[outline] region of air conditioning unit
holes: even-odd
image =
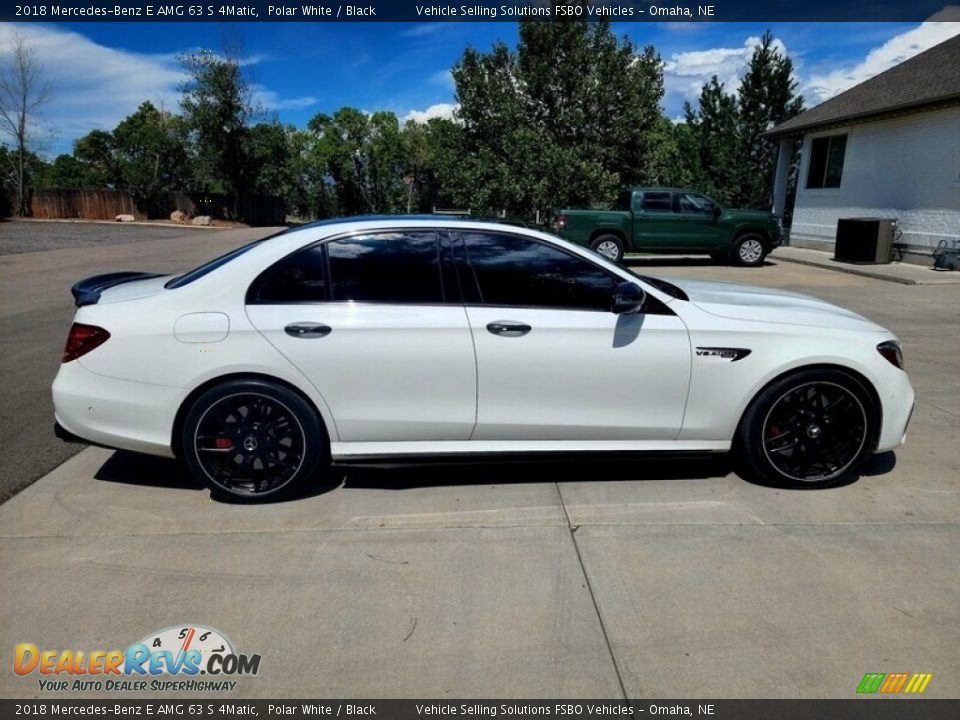
[[[898,221],[894,218],[840,218],[837,225],[834,260],[845,262],[863,264],[882,264],[891,262],[894,239]]]

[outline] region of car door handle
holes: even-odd
[[[297,323],[288,325],[284,328],[284,332],[292,337],[308,339],[311,338],[321,338],[327,336],[332,332],[332,328],[324,324],[312,323]]]
[[[489,332],[496,335],[504,337],[519,337],[528,334],[532,329],[530,325],[511,321],[498,321],[488,323],[486,327]]]

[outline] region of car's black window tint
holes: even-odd
[[[332,241],[326,245],[329,259],[331,300],[388,303],[442,303],[444,299],[441,281],[438,246],[436,233],[427,231],[395,231],[356,235]]]
[[[316,245],[295,253],[276,263],[258,277],[251,286],[247,295],[247,303],[277,304],[286,303],[321,302],[327,300],[326,277],[326,264],[323,246]]]
[[[469,262],[480,290],[482,302],[487,305],[559,308],[604,311],[611,310],[613,293],[620,280],[585,259],[528,238],[498,233],[464,233],[463,237]]]
[[[643,211],[666,212],[672,212],[672,204],[671,193],[667,192],[644,192],[643,196],[642,207]]]

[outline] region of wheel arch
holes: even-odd
[[[177,410],[172,428],[171,443],[171,448],[176,458],[182,458],[182,432],[185,421],[190,409],[199,397],[210,389],[226,382],[239,380],[262,381],[273,383],[282,386],[301,397],[313,411],[324,431],[327,445],[325,449],[329,457],[330,429],[323,414],[312,399],[293,383],[269,374],[245,371],[225,374],[208,379],[189,392],[183,400]]]
[[[600,227],[592,231],[588,238],[588,245],[590,245],[598,238],[604,235],[612,235],[617,237],[624,245],[625,250],[627,241],[626,236],[623,230],[619,228]]]
[[[743,226],[736,229],[731,240],[731,247],[743,237],[747,235],[758,235],[766,245],[769,245],[771,238],[769,232],[765,229],[752,226]]]

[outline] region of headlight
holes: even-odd
[[[902,351],[900,345],[895,341],[886,341],[877,345],[877,350],[886,360],[899,369],[904,369],[904,364]]]

